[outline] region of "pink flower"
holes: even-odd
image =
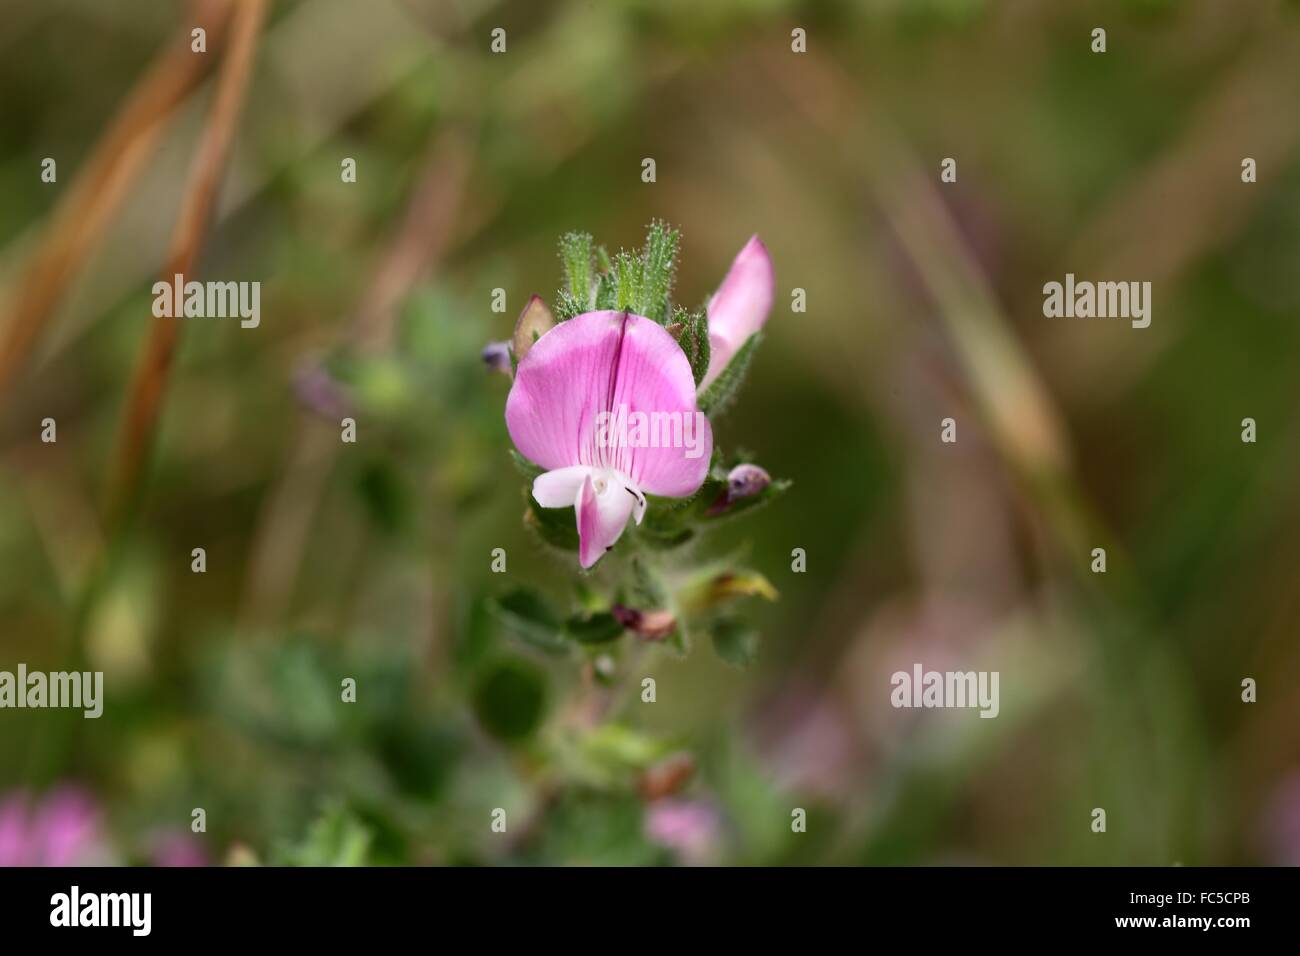
[[[190,868],[208,866],[210,861],[203,845],[189,833],[178,831],[170,831],[161,834],[155,839],[151,853],[151,865],[158,867]]]
[[[644,823],[646,835],[650,840],[675,852],[684,863],[696,865],[707,864],[715,857],[721,836],[722,822],[719,812],[712,804],[704,801],[679,798],[670,798],[656,801],[647,808]]]
[[[769,252],[758,236],[754,235],[740,251],[718,290],[710,301],[707,307],[710,345],[710,361],[708,371],[701,383],[701,388],[707,387],[718,376],[748,339],[763,327],[770,311],[775,293],[775,276]]]
[[[0,802],[0,867],[96,865],[107,861],[108,855],[101,830],[99,810],[89,797],[77,790],[63,789],[50,794],[40,801],[34,801],[25,793],[12,794]]]
[[[712,449],[711,425],[697,407],[695,385],[688,358],[669,333],[651,319],[629,313],[598,310],[573,317],[542,334],[519,363],[506,406],[506,422],[513,442],[522,455],[547,471],[533,482],[532,497],[544,508],[576,507],[580,565],[589,569],[619,539],[630,517],[639,524],[647,506],[645,493],[668,497],[687,497],[705,481]],[[634,427],[630,440],[610,441],[611,425],[630,421],[677,422],[676,435],[686,435],[692,442],[662,442]]]
[[[1266,862],[1273,865],[1290,866],[1300,866],[1300,771],[1294,771],[1277,786],[1263,815],[1260,830],[1260,842]]]

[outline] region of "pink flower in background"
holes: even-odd
[[[99,808],[89,796],[78,790],[66,788],[51,793],[38,801],[23,793],[13,793],[0,801],[0,866],[59,866],[104,864],[110,860],[102,831]]]
[[[684,863],[695,865],[707,864],[717,855],[723,822],[717,808],[708,802],[697,800],[670,798],[653,802],[646,810],[645,831],[650,840],[674,851]]]
[[[814,794],[831,799],[838,799],[862,787],[863,762],[857,752],[849,716],[834,695],[817,687],[796,683],[756,709],[755,725],[758,748],[771,783],[780,790]]]
[[[630,517],[640,524],[646,507],[645,492],[666,497],[687,497],[705,481],[712,449],[711,425],[698,410],[695,384],[688,359],[672,335],[651,319],[630,313],[599,311],[580,314],[542,334],[520,362],[506,405],[506,421],[513,442],[522,455],[547,471],[534,481],[532,495],[545,508],[575,507],[580,544],[579,557],[582,567],[590,568],[619,539]],[[677,416],[694,431],[695,447],[656,447],[600,441],[602,411],[608,416],[639,413]]]
[[[1276,787],[1262,817],[1260,828],[1260,842],[1265,860],[1272,865],[1291,866],[1300,866],[1300,771],[1294,771]]]
[[[756,234],[747,243],[736,257],[721,285],[707,307],[710,345],[710,359],[708,371],[701,383],[701,388],[707,387],[718,376],[748,339],[763,327],[772,306],[775,290],[775,277],[770,255],[762,242]]]
[[[172,832],[161,833],[154,841],[150,856],[152,866],[184,868],[209,866],[210,862],[203,844],[188,832]]]

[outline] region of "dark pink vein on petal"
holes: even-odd
[[[614,422],[614,402],[616,395],[624,342],[626,337],[627,327],[630,316],[625,310],[622,314],[619,330],[619,337],[615,347],[609,374],[608,387],[604,407],[607,414],[606,418],[608,422]],[[598,456],[603,467],[609,467],[609,449],[603,447],[598,450]]]

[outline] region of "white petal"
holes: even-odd
[[[575,465],[545,472],[534,480],[532,491],[533,498],[544,508],[560,508],[573,506],[583,484],[584,479],[594,471],[591,467],[583,465]]]

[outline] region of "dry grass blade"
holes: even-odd
[[[200,0],[184,23],[184,28],[140,79],[56,209],[49,226],[30,258],[8,310],[8,325],[0,347],[0,395],[7,389],[39,340],[74,275],[96,245],[112,215],[146,163],[168,119],[205,76],[211,59],[190,52],[190,30],[194,25],[204,26],[214,50],[220,42],[227,20],[230,0]]]
[[[223,61],[215,95],[195,156],[162,275],[170,282],[173,274],[190,275],[212,214],[238,118],[240,114],[266,10],[265,0],[237,0],[232,18],[230,46]],[[109,528],[116,527],[134,502],[152,445],[180,329],[178,318],[156,318],[131,382],[125,421],[120,435],[110,489]]]

